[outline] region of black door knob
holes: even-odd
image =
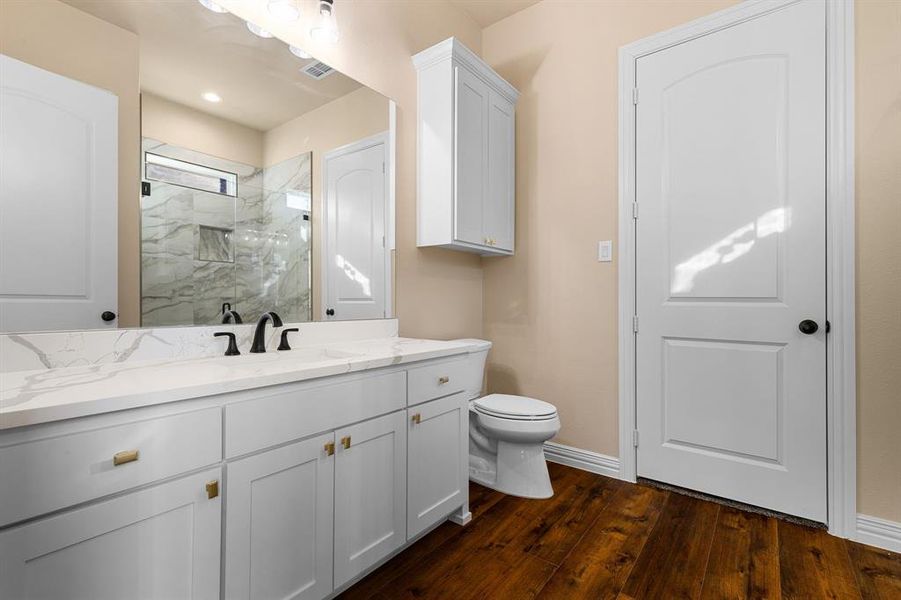
[[[110,311],[104,311],[101,315],[102,320],[107,322],[112,321],[116,318],[116,314],[114,312]]]
[[[809,319],[804,319],[799,324],[799,330],[803,333],[807,335],[811,335],[817,332],[819,328],[818,324],[814,321]]]
[[[330,308],[329,307],[326,311],[326,315],[329,316],[334,316],[335,312],[334,309]]]

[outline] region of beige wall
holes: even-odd
[[[119,201],[118,216],[119,238],[118,267],[119,291],[119,327],[137,326],[140,322],[139,247],[139,126],[138,40],[135,35],[54,0],[1,0],[0,5],[0,52],[49,71],[107,90],[118,96],[119,138]]]
[[[558,442],[617,456],[617,264],[596,261],[596,241],[617,238],[617,47],[727,6],[732,0],[563,2],[547,0],[483,30],[483,56],[523,94],[517,109],[517,254],[513,258],[484,260],[484,336],[496,344],[490,356],[489,389],[533,395],[558,405],[563,425]],[[862,0],[857,2],[857,145],[859,460],[859,512],[901,522],[901,284],[901,235],[901,215],[901,2]]]
[[[411,55],[452,35],[456,36],[476,52],[480,51],[480,28],[471,18],[441,0],[419,1],[392,0],[336,2],[341,41],[335,45],[317,45],[311,42],[305,28],[271,21],[262,4],[230,0],[221,0],[222,4],[238,15],[258,22],[281,38],[304,48],[349,76],[395,100],[398,105],[396,199],[397,242],[395,287],[396,307],[402,335],[441,338],[480,336],[482,332],[482,270],[478,256],[438,249],[419,249],[415,247],[416,77]],[[314,14],[314,4],[304,1],[305,14]]]
[[[901,115],[901,3],[896,0],[858,0],[856,11],[856,100],[857,304],[858,424],[858,512],[901,522],[901,261]]]
[[[190,149],[220,158],[258,167],[263,167],[263,132],[186,106],[143,91],[141,95],[141,135],[176,146]]]
[[[314,320],[321,320],[321,257],[322,213],[321,181],[323,154],[331,150],[388,130],[389,125],[388,98],[366,87],[362,87],[357,90],[266,132],[264,136],[263,156],[264,166],[269,166],[305,152],[312,152],[312,187],[311,192],[313,204],[312,286],[313,292],[312,312]]]

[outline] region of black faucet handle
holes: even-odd
[[[300,330],[297,328],[284,328],[281,333],[280,343],[277,350],[281,351],[286,350],[292,350],[288,342],[288,333],[293,332],[297,332]]]
[[[240,352],[237,346],[235,333],[231,332],[214,332],[214,337],[228,336],[228,346],[225,352],[225,356],[231,356],[240,355]]]

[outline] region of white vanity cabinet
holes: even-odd
[[[514,252],[515,191],[515,106],[519,93],[479,58],[453,37],[416,55],[413,59],[418,72],[418,151],[417,240],[418,246],[437,246],[489,255],[508,255]]]
[[[18,526],[0,532],[0,598],[13,600],[25,598],[115,600],[123,599],[150,600],[170,598],[215,600],[219,598],[221,497],[207,490],[207,484],[220,481],[217,468]]]
[[[421,362],[277,385],[0,432],[0,598],[211,598],[258,599],[317,600],[333,596],[449,516],[462,523],[468,518],[468,405],[472,360],[458,355]]]

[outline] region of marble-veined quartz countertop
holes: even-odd
[[[342,342],[302,347],[289,351],[231,356],[104,363],[91,365],[0,373],[0,429],[5,429],[252,389],[467,353],[490,348],[490,342],[479,340],[442,341],[390,337],[374,339]]]

